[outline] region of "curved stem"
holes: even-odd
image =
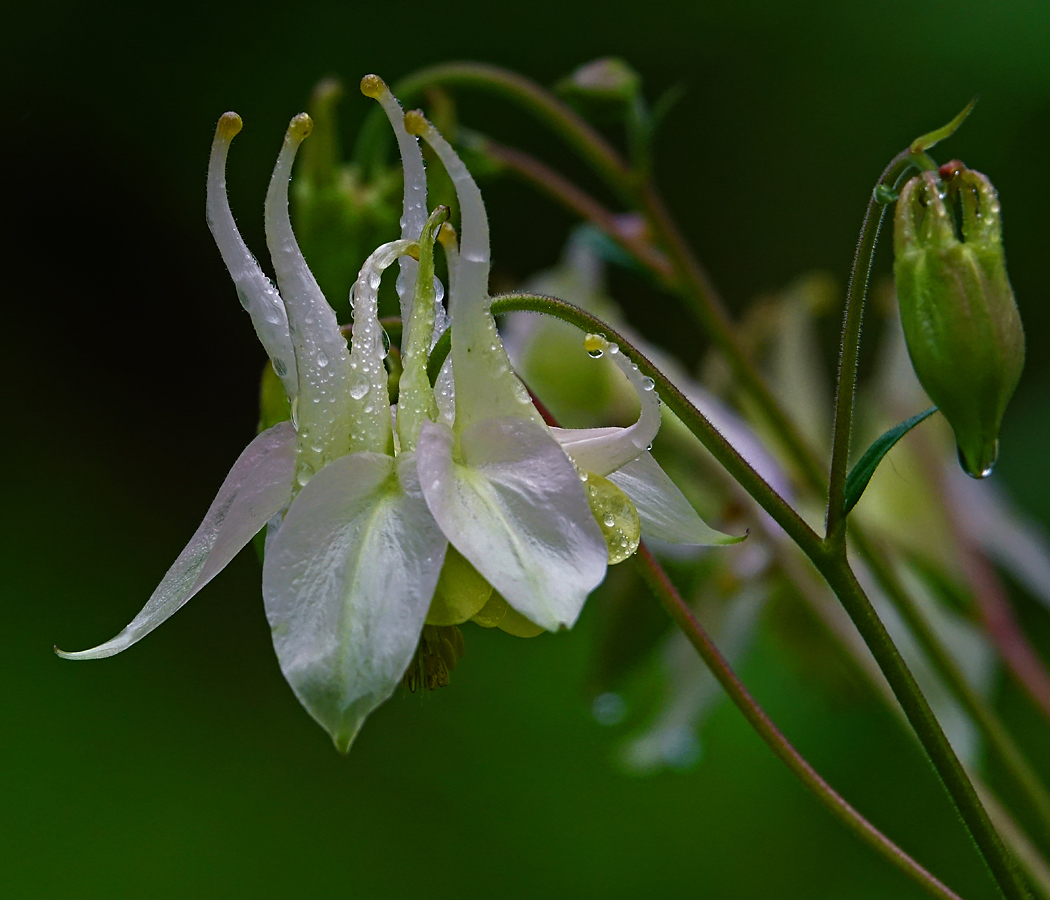
[[[855,834],[934,897],[959,899],[958,895],[940,881],[871,824],[821,777],[776,726],[765,711],[754,699],[681,597],[674,585],[643,542],[639,547],[638,557],[646,580],[669,614],[688,639],[723,688],[761,738],[828,810]]]
[[[634,177],[627,163],[602,135],[571,108],[535,82],[511,71],[489,64],[463,62],[438,65],[419,70],[398,82],[392,90],[404,104],[415,98],[428,86],[465,84],[510,98],[545,122],[565,139],[613,188],[624,199],[631,197],[634,189]],[[368,160],[378,154],[377,148],[385,138],[379,118],[373,110],[360,133],[356,158]]]
[[[731,475],[807,554],[823,555],[823,541],[797,513],[752,467],[709,421],[664,374],[622,335],[606,323],[582,309],[555,298],[526,293],[510,293],[495,297],[491,307],[493,315],[514,311],[527,311],[548,314],[574,325],[583,331],[603,334],[637,365],[644,374],[653,378],[660,397]],[[450,328],[432,349],[427,373],[434,382],[451,347]]]
[[[493,300],[493,314],[517,310],[547,313],[588,332],[601,332],[619,345],[621,351],[654,381],[661,398],[736,481],[776,521],[807,556],[835,592],[875,658],[1005,897],[1022,900],[1028,896],[1015,865],[1002,843],[963,768],[918,685],[849,566],[845,556],[835,552],[801,519],[795,511],[752,467],[665,375],[619,333],[592,315],[563,301],[531,294],[511,294]],[[427,371],[434,380],[450,344],[442,340],[434,348]]]
[[[642,210],[657,240],[663,246],[671,263],[670,286],[680,295],[712,341],[725,356],[730,367],[784,443],[810,489],[823,496],[825,475],[813,452],[767,386],[736,335],[724,305],[711,280],[690,249],[667,210],[651,178],[639,176],[608,141],[570,107],[537,83],[500,67],[473,63],[454,63],[423,69],[398,83],[395,91],[407,97],[418,93],[427,86],[437,84],[462,84],[499,94],[519,104],[561,135],[604,179],[610,188],[628,205]],[[379,119],[366,123],[361,146],[366,147],[373,142],[372,131],[378,134]]]
[[[835,405],[835,413],[826,523],[828,541],[841,553],[845,555],[845,491],[855,398],[857,369],[863,312],[874,252],[886,207],[873,190],[865,215],[854,259],[845,305]],[[910,149],[901,152],[886,166],[876,185],[893,186],[904,172],[913,165]]]

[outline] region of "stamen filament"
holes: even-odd
[[[418,245],[413,241],[399,240],[381,245],[367,259],[351,292],[351,303],[354,313],[349,366],[350,374],[347,403],[350,452],[377,452],[393,455],[392,430],[387,375],[384,363],[385,352],[382,329],[378,317],[378,291],[383,273],[394,261],[411,253],[418,253]]]

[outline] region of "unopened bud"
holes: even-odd
[[[903,329],[912,363],[923,388],[949,421],[955,433],[961,466],[974,478],[989,475],[997,457],[999,430],[1004,411],[1017,385],[1024,362],[1024,337],[1021,321],[1007,274],[1001,236],[1000,207],[996,191],[987,177],[955,161],[942,167],[940,173],[926,172],[907,182],[897,203],[895,226],[895,275]]]
[[[592,61],[578,68],[558,86],[560,92],[566,95],[583,97],[602,100],[631,101],[641,88],[641,79],[637,72],[622,59],[613,56]]]

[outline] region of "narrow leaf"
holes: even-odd
[[[876,469],[884,457],[906,433],[937,411],[939,407],[935,406],[900,423],[877,438],[865,452],[848,474],[845,486],[844,513],[848,515],[858,502]]]
[[[975,96],[960,113],[947,124],[938,129],[925,134],[915,139],[909,147],[914,153],[920,153],[929,149],[941,141],[952,135],[962,124],[975,106],[978,98]]]

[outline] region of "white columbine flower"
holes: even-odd
[[[462,651],[460,634],[439,630],[470,619],[522,635],[570,626],[618,553],[596,517],[612,518],[621,492],[601,475],[619,482],[655,535],[701,543],[724,542],[724,537],[706,528],[645,450],[659,426],[659,400],[631,362],[617,360],[643,402],[639,422],[627,429],[549,430],[511,369],[490,312],[487,220],[478,188],[454,152],[420,115],[411,121],[438,152],[457,188],[463,215],[463,254],[451,257],[455,410],[450,425],[443,422],[426,372],[427,356],[445,318],[433,264],[434,239],[448,210],[427,217],[425,172],[418,143],[406,130],[400,107],[381,80],[369,75],[361,89],[383,105],[397,136],[406,176],[402,238],[379,247],[366,261],[351,293],[355,312],[350,348],[300,251],[288,216],[288,183],[297,149],[313,125],[304,113],[291,121],[271,180],[265,206],[266,238],[281,294],[259,268],[237,231],[225,193],[225,163],[229,145],[242,123],[229,112],[218,121],[209,168],[207,217],[220,251],[290,402],[292,418],[261,433],[237,460],[200,527],[138,616],[113,639],[91,650],[60,654],[73,660],[111,656],[134,643],[178,610],[269,521],[262,592],[281,669],[302,704],[345,751],[368,714],[391,694],[403,677],[439,683]],[[403,369],[393,424],[376,299],[382,272],[400,259]],[[615,356],[615,348],[593,335],[589,342]]]

